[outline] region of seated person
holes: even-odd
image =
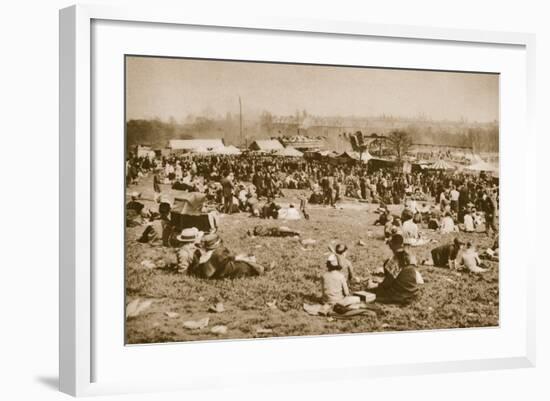
[[[331,305],[339,303],[346,303],[347,300],[354,301],[354,297],[350,297],[349,289],[345,278],[341,271],[337,258],[334,254],[330,254],[327,260],[326,265],[328,272],[324,273],[322,277],[322,298],[324,303]]]
[[[428,228],[434,230],[435,230],[439,229],[440,225],[440,221],[441,215],[439,208],[435,206],[432,206],[432,208],[429,214],[428,223]]]
[[[480,255],[481,258],[486,259],[493,261],[499,261],[499,235],[497,234],[495,238],[495,240],[492,246],[493,247],[488,248],[482,255]]]
[[[267,219],[271,218],[276,219],[278,218],[278,212],[281,207],[275,203],[272,199],[268,199],[267,203],[262,207],[262,210],[261,217]]]
[[[430,241],[421,237],[417,224],[413,220],[412,212],[408,212],[403,214],[405,220],[402,226],[402,233],[404,240],[405,245],[414,246],[422,246]]]
[[[456,259],[458,254],[462,248],[463,244],[458,238],[455,238],[453,243],[442,245],[435,248],[431,250],[431,256],[432,258],[431,263],[429,261],[425,261],[424,264],[432,264],[433,266],[442,267],[448,267],[451,269],[456,269],[457,267]]]
[[[126,225],[130,227],[134,227],[140,225],[142,222],[142,214],[144,207],[145,207],[143,203],[137,201],[140,195],[140,194],[136,192],[131,192],[131,200],[126,205]]]
[[[347,283],[351,283],[352,281],[356,279],[354,272],[352,263],[347,258],[347,253],[348,247],[344,244],[337,244],[335,248],[335,255],[337,259],[340,268],[340,272],[344,275]]]
[[[300,212],[295,208],[293,204],[289,204],[289,208],[280,208],[278,212],[278,219],[287,220],[300,220],[301,218]]]
[[[373,212],[375,213],[382,214],[389,213],[389,211],[387,205],[385,203],[381,202],[379,205],[379,207]]]
[[[394,218],[392,214],[388,214],[387,216],[387,220],[384,226],[384,236],[386,239],[390,238],[393,233],[394,223]]]
[[[480,227],[485,224],[484,218],[482,214],[475,209],[477,208],[473,208],[472,211],[472,215],[474,222],[474,226],[476,229],[476,231],[478,227]]]
[[[388,217],[390,216],[390,212],[386,209],[381,213],[379,217],[374,223],[374,225],[380,225],[385,226],[388,221]],[[393,217],[392,220],[393,222]]]
[[[487,266],[483,264],[480,260],[475,248],[471,242],[466,243],[466,248],[461,257],[460,265],[467,269],[470,273],[479,274],[488,271]]]
[[[247,209],[251,214],[251,215],[255,217],[259,217],[261,213],[261,211],[260,204],[258,199],[255,195],[249,194],[248,193],[247,205]]]
[[[383,267],[384,273],[383,281],[377,283],[370,280],[367,286],[367,290],[376,294],[376,302],[405,305],[416,299],[420,277],[415,268],[411,263],[411,257],[403,248],[404,243],[402,235],[394,234],[388,244],[393,254],[392,258],[386,260]]]
[[[199,262],[195,265],[190,266],[187,270],[188,274],[201,278],[216,279],[231,278],[231,279],[250,276],[258,276],[264,273],[264,267],[256,263],[253,257],[246,257],[234,254],[227,248],[223,244],[221,238],[216,234],[208,234],[203,237],[201,243],[201,256]]]
[[[159,205],[158,214],[156,214],[150,218],[150,220],[146,223],[146,227],[139,239],[138,242],[145,243],[152,243],[157,241],[161,241],[163,246],[168,247],[172,245],[171,241],[173,236],[174,226],[171,221],[171,202],[165,195],[158,198]]]
[[[446,212],[443,217],[441,221],[440,228],[440,233],[444,234],[447,233],[457,232],[458,231],[458,227],[456,227],[454,221],[450,212]]]
[[[472,216],[470,209],[466,209],[463,219],[464,223],[461,227],[462,231],[467,232],[475,232],[475,229],[474,220]]]
[[[185,273],[190,267],[193,268],[197,265],[200,259],[200,252],[196,245],[200,237],[200,233],[198,229],[194,227],[183,229],[180,235],[176,236],[176,240],[180,246],[176,253],[176,268],[179,273]]]
[[[314,190],[309,199],[309,203],[314,204],[322,204],[324,200],[324,198],[322,192]]]
[[[392,224],[393,225],[392,230],[392,234],[398,234],[402,235],[402,222],[399,216],[394,216]]]

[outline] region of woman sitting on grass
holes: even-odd
[[[341,267],[335,254],[330,254],[327,260],[326,264],[328,271],[322,275],[322,298],[324,303],[331,305],[347,303],[345,301],[353,302],[357,302],[355,297],[350,297],[350,293],[346,278],[341,271]]]
[[[479,257],[472,243],[468,241],[465,251],[462,253],[461,258],[460,265],[464,267],[467,271],[471,273],[478,274],[488,271],[487,266],[481,262]]]
[[[418,274],[415,268],[411,263],[411,256],[403,249],[404,243],[403,236],[399,234],[394,234],[388,244],[393,253],[393,257],[387,260],[384,264],[384,277],[382,282],[376,283],[369,280],[367,290],[376,294],[376,301],[383,303],[391,303],[405,305],[410,303],[416,298],[418,289]]]

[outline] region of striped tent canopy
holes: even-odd
[[[442,159],[441,159],[428,166],[428,169],[437,170],[448,170],[455,169],[454,165]]]

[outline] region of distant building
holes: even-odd
[[[135,153],[138,158],[144,157],[151,158],[151,159],[155,157],[155,152],[150,146],[144,145],[137,145],[135,148]]]
[[[292,136],[287,136],[279,137],[278,140],[286,147],[291,147],[303,152],[306,151],[319,150],[325,148],[325,142],[324,138],[320,136],[314,137],[307,136],[301,135],[296,135]]]
[[[278,151],[284,149],[284,147],[280,141],[273,139],[269,139],[267,140],[255,140],[249,147],[249,149],[254,151],[273,152]]]
[[[436,144],[420,144],[414,143],[409,148],[407,154],[418,160],[423,160],[452,159],[457,160],[470,158],[473,154],[473,147],[469,146],[459,146]]]

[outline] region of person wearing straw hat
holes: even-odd
[[[223,241],[216,233],[205,235],[201,241],[201,256],[198,264],[191,269],[188,269],[188,273],[197,277],[211,279],[238,278],[250,276],[257,276],[263,274],[265,270],[264,267],[256,263],[253,256],[236,255],[223,245]]]
[[[180,248],[176,252],[176,257],[177,261],[176,268],[179,273],[184,273],[198,264],[200,257],[200,253],[196,245],[199,238],[200,231],[195,227],[183,229],[181,233],[176,237],[177,241],[181,244]]]

